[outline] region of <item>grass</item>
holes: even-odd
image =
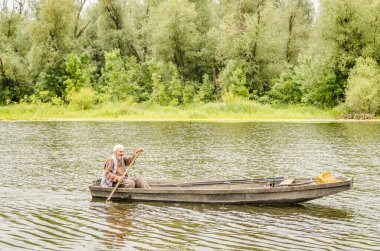
[[[97,105],[91,109],[85,110],[78,110],[71,106],[64,105],[58,106],[47,103],[33,104],[28,104],[24,103],[5,106],[0,107],[0,120],[145,120],[198,121],[255,121],[310,120],[339,120],[342,112],[340,108],[325,110],[310,106],[295,105],[279,106],[275,106],[265,105],[254,102],[241,101],[234,103],[221,103],[193,104],[186,106],[164,106],[145,104],[135,104],[110,102]],[[377,116],[376,120],[380,119]]]

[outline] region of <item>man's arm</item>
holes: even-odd
[[[144,151],[144,148],[140,147],[141,148],[136,149],[135,153],[130,156],[131,157],[127,157],[123,158],[125,159],[126,166],[129,166],[134,158],[136,158],[137,155]]]

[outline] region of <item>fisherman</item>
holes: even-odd
[[[121,182],[120,183],[119,187],[126,188],[150,188],[150,187],[146,180],[142,178],[132,177],[127,176],[123,177],[126,169],[132,162],[144,149],[139,147],[132,156],[128,157],[124,156],[124,146],[120,144],[116,144],[113,149],[113,153],[106,161],[104,165],[104,173],[101,182],[101,186],[110,187],[115,186],[117,182]]]

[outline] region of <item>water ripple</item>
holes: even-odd
[[[0,122],[0,175],[2,184],[0,202],[0,250],[263,250],[378,250],[380,231],[379,219],[380,186],[378,181],[380,177],[380,124],[325,123],[321,124],[274,123],[187,123],[63,122]],[[345,175],[354,176],[354,190],[324,198],[296,207],[274,207],[164,203],[109,203],[92,201],[87,187],[91,180],[100,176],[103,163],[113,145],[119,142],[125,142],[129,153],[139,146],[144,146],[146,150],[138,160],[132,174],[157,179],[194,179],[203,178],[222,179],[249,178],[269,176],[313,176],[326,169],[333,171],[334,175]]]

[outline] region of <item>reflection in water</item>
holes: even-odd
[[[292,123],[188,123],[150,122],[0,122],[0,192],[0,250],[214,250],[378,250],[380,231],[378,226],[380,195],[380,123],[328,123],[314,124]],[[125,143],[128,154],[140,145],[146,148],[130,174],[151,179],[235,179],[271,176],[294,176],[313,177],[325,169],[331,170],[335,176],[344,175],[354,176],[354,190],[321,199],[295,207],[266,207],[242,205],[161,203],[114,203],[108,204],[103,201],[91,200],[88,186],[92,180],[101,176],[103,163],[115,143]],[[14,186],[17,180],[25,181],[22,186]]]
[[[268,214],[274,217],[289,217],[290,215],[304,217],[324,218],[337,219],[348,219],[353,217],[352,214],[354,213],[345,210],[337,209],[332,207],[319,205],[310,203],[305,204],[301,204],[292,206],[263,206],[241,205],[226,205],[222,206],[214,205],[204,205],[200,206],[195,204],[196,205],[191,205],[191,209],[199,211],[212,209],[216,211],[225,212],[227,213],[232,211],[237,212],[248,213],[252,215]],[[181,205],[182,208],[187,206]]]
[[[125,206],[113,203],[111,204],[107,204],[104,208],[106,215],[106,222],[107,228],[105,231],[105,235],[107,242],[107,244],[111,243],[116,247],[122,247],[127,237],[129,231],[131,231],[131,225],[132,223],[129,214],[129,210]]]
[[[99,220],[104,220],[105,225],[103,243],[106,248],[118,249],[128,247],[128,243],[135,243],[134,248],[140,247],[144,250],[156,250],[156,248],[171,249],[181,247],[181,250],[193,250],[197,247],[202,248],[221,249],[250,249],[263,248],[271,242],[268,236],[272,237],[293,234],[287,237],[288,241],[296,241],[295,236],[315,235],[317,237],[325,237],[334,233],[334,227],[331,223],[338,225],[347,225],[355,216],[354,212],[309,203],[305,205],[278,207],[268,206],[235,205],[176,203],[161,203],[157,202],[137,203],[114,203],[108,204],[94,201],[90,209],[102,213]],[[276,235],[272,232],[276,228]]]

